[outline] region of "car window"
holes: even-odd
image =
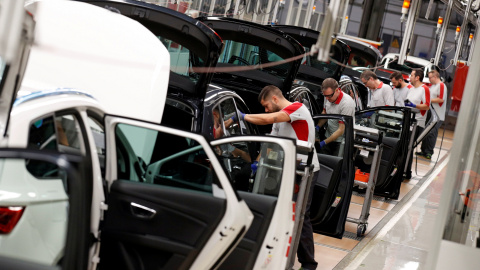
[[[238,142],[234,144],[222,144],[216,147],[220,149],[224,149],[228,152],[217,152],[220,161],[228,175],[232,184],[236,190],[273,196],[278,196],[281,185],[283,170],[284,151],[280,146],[274,143]],[[238,151],[242,151],[247,157],[241,154],[237,155],[232,155],[228,151],[232,151],[233,147]],[[252,171],[252,161],[256,161],[258,156],[258,162],[256,171]]]
[[[229,40],[224,40],[225,45],[223,49],[222,53],[219,59],[219,63],[224,63],[242,66],[265,64],[272,62],[280,61],[285,60],[275,53],[255,45]],[[291,67],[291,63],[282,64],[270,67],[266,67],[260,70],[266,73],[273,75],[278,78],[285,79]]]
[[[252,125],[252,124],[244,120],[240,119],[239,123],[240,125],[241,133],[245,135],[257,135],[256,130]],[[238,99],[235,99],[235,103],[239,112],[247,113],[248,111],[244,103]]]
[[[176,42],[161,36],[157,36],[169,52],[170,58],[170,70],[175,73],[183,77],[188,78],[195,83],[200,79],[198,74],[191,71],[190,67],[204,67],[204,60],[195,54],[190,50],[186,47]]]
[[[376,66],[377,60],[377,59],[370,54],[366,53],[361,50],[351,47],[351,51],[347,65],[354,67],[365,67],[372,68]]]
[[[400,71],[406,73],[410,74],[412,70],[418,68],[423,70],[425,67],[421,65],[413,63],[414,62],[405,61],[403,65],[399,65],[398,62],[398,60],[397,60],[389,63],[388,68],[391,69]]]
[[[371,111],[355,115],[355,124],[358,125],[367,127],[372,128],[383,131],[384,136],[387,137],[397,138],[400,139],[402,133],[403,123],[402,125],[404,116],[403,111],[399,110],[378,110],[374,111]]]
[[[339,157],[343,157],[344,153],[345,139],[345,132],[333,141],[327,144],[323,148],[318,148],[321,142],[328,138],[338,130],[340,124],[344,123],[338,119],[320,119],[317,125],[321,127],[316,132],[316,141],[317,153],[322,154]]]
[[[318,60],[316,55],[314,56],[310,56],[310,54],[306,54],[303,58],[301,63],[304,65],[310,66],[317,69],[321,70],[326,73],[332,76],[333,76],[338,67],[338,65],[332,61],[323,62]],[[334,53],[332,57],[337,61],[341,61],[341,57],[340,52],[333,47],[336,53]],[[310,52],[311,48],[307,47],[304,47],[305,52],[308,53]]]
[[[356,111],[363,110],[363,108],[362,101],[357,88],[356,87],[353,83],[348,83],[346,84],[345,84],[340,87],[343,92],[351,96],[354,101],[355,101],[356,107]]]
[[[208,193],[212,193],[212,185],[218,182],[209,160],[202,146],[197,142],[189,138],[125,124],[119,124],[115,129],[118,168],[117,169],[119,179],[142,182],[146,184],[160,185],[199,191]]]
[[[195,115],[193,108],[185,103],[175,99],[167,98],[165,104],[165,106],[161,124],[165,126],[171,127],[187,131],[191,131],[194,127]]]
[[[241,133],[238,114],[236,108],[235,104],[232,98],[227,99],[222,101],[218,106],[214,108],[214,110],[218,109],[220,113],[221,119],[221,123],[223,124],[223,128],[224,132],[223,136],[240,135]],[[215,138],[219,138],[217,135]]]
[[[83,136],[80,129],[79,122],[76,116],[72,114],[64,114],[66,115],[48,116],[37,120],[30,125],[28,137],[28,143],[27,148],[31,149],[48,150],[56,150],[60,152],[78,154],[85,153],[85,148]],[[34,176],[41,179],[50,178],[57,178],[60,176],[56,165],[49,163],[38,161],[27,161],[26,166],[28,171]]]

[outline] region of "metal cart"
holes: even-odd
[[[296,198],[295,211],[296,215],[293,231],[290,249],[287,260],[286,269],[293,269],[294,264],[299,243],[305,211],[305,207],[307,202],[308,196],[308,192],[312,184],[313,173],[314,165],[312,164],[313,152],[313,145],[304,141],[297,141],[297,154],[301,154],[308,155],[307,163],[300,163],[297,167],[295,174],[302,177],[297,177],[296,184],[300,187]]]
[[[367,183],[355,180],[353,185],[365,189],[365,196],[360,216],[357,220],[357,218],[347,217],[347,222],[355,223],[358,224],[357,229],[357,236],[359,237],[365,234],[368,224],[368,220],[371,204],[373,198],[376,180],[382,155],[383,147],[382,140],[383,136],[383,132],[376,129],[355,125],[354,127],[355,133],[355,141],[354,146],[359,156],[368,157],[373,153],[373,156],[371,164],[369,178]]]

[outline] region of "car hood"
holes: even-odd
[[[344,68],[342,65],[346,65],[350,53],[350,49],[346,43],[337,39],[334,45],[331,47],[330,52],[335,60],[342,64],[331,67],[328,65],[316,68],[313,66],[307,66],[302,63],[299,69],[297,76],[298,79],[303,79],[309,81],[311,80],[315,83],[320,83],[325,79],[330,77],[339,80]],[[317,42],[320,32],[315,30],[305,28],[296,26],[284,25],[276,25],[272,27],[277,29],[293,37],[303,46],[307,48],[311,48]]]
[[[169,91],[178,92],[203,99],[205,96],[205,92],[212,78],[213,73],[207,72],[209,68],[215,67],[223,45],[222,40],[213,30],[197,20],[185,14],[157,5],[131,0],[80,0],[121,14],[139,22],[147,28],[164,43],[170,53],[171,61],[171,74],[169,84]],[[179,66],[179,59],[190,59],[188,67]],[[191,66],[200,68],[201,72],[193,72],[186,69]]]
[[[304,54],[304,50],[300,43],[291,37],[278,30],[269,27],[254,23],[231,18],[204,17],[198,19],[200,20],[219,34],[224,41],[229,40],[259,47],[275,54],[285,59]],[[213,79],[217,83],[225,85],[229,81],[235,81],[234,78],[245,78],[251,82],[255,82],[259,85],[265,85],[272,84],[277,86],[285,93],[289,91],[296,76],[302,59],[297,59],[287,64],[282,64],[282,68],[286,69],[281,76],[273,77],[267,68],[260,70],[261,69],[235,72],[223,72],[217,70]],[[217,81],[220,77],[223,81]],[[217,67],[223,66],[218,63]],[[263,60],[262,64],[267,63]]]
[[[22,87],[25,91],[33,91],[66,87],[84,90],[96,98],[106,109],[107,113],[130,117],[152,122],[161,122],[168,86],[170,60],[168,52],[161,42],[149,31],[137,22],[101,8],[79,2],[67,1],[39,1],[31,4],[26,7],[34,16],[36,23],[35,44],[32,48]]]

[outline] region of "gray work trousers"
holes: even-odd
[[[422,141],[421,150],[424,154],[428,154],[433,155],[436,142],[438,135],[438,131],[443,122],[439,120],[429,133],[425,136],[424,140]]]

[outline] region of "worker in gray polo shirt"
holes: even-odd
[[[338,86],[338,84],[336,80],[332,78],[326,78],[322,84],[322,93],[325,98],[323,114],[340,114],[355,117],[355,101],[348,95],[344,94]],[[320,142],[321,153],[336,156],[338,156],[345,129],[345,125],[343,121],[339,121],[335,119],[329,119],[325,135],[326,139]],[[327,121],[327,119],[320,119],[315,129],[319,130]]]
[[[393,90],[389,85],[385,84],[378,79],[375,73],[369,70],[366,70],[361,73],[360,79],[365,86],[369,89],[368,107],[390,106],[394,106],[395,103]]]

